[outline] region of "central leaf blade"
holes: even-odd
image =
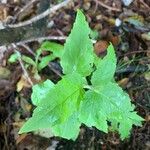
[[[80,75],[76,73],[75,73],[64,76],[62,80],[57,83],[57,85],[49,86],[45,84],[49,84],[51,82],[47,82],[43,85],[42,90],[44,90],[44,88],[49,88],[49,90],[45,90],[44,96],[39,97],[38,101],[37,101],[33,99],[36,105],[37,103],[37,107],[34,111],[32,116],[23,126],[19,132],[20,133],[28,132],[33,131],[40,129],[55,127],[54,134],[59,135],[63,137],[73,138],[79,133],[71,132],[69,135],[63,132],[58,132],[58,128],[62,129],[64,125],[65,128],[66,126],[65,122],[70,122],[68,123],[73,125],[72,118],[70,121],[70,116],[72,116],[77,110],[84,94],[83,85],[85,83],[85,79]],[[36,94],[34,91],[34,96],[31,97],[37,99],[37,96],[39,96],[39,93]],[[77,122],[76,120],[76,125],[74,126],[79,126]],[[65,88],[65,93],[64,91]]]
[[[72,30],[69,36],[66,41],[65,45],[64,46],[64,53],[61,60],[61,65],[63,69],[63,73],[66,74],[72,73],[73,72],[77,72],[81,74],[83,76],[88,76],[91,72],[94,59],[93,54],[93,47],[90,37],[89,39],[90,29],[87,22],[86,23],[85,17],[82,12],[78,10],[76,19]]]

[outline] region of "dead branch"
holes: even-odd
[[[55,69],[51,62],[48,64],[48,66],[50,69],[51,70],[57,75],[60,77],[62,77],[61,73],[58,71],[56,70],[58,69]],[[24,44],[20,44],[17,46],[22,46],[23,47],[31,54],[35,57],[36,55],[30,48],[30,47]],[[41,60],[41,58],[38,59]]]
[[[28,43],[36,41],[41,42],[45,40],[58,40],[56,41],[66,40],[67,37],[65,36],[46,36],[44,37],[39,37],[26,40],[18,42],[15,44],[18,45]]]
[[[42,13],[34,17],[29,20],[15,24],[8,24],[7,27],[14,28],[25,26],[26,26],[35,22],[44,18],[50,14],[51,13],[53,13],[59,9],[67,5],[71,0],[67,0],[63,2],[58,4],[58,5],[53,6],[53,7],[48,9]]]
[[[33,83],[30,77],[29,76],[29,75],[25,68],[21,58],[19,56],[18,60],[19,62],[25,77],[26,77],[27,81],[29,82],[32,87],[33,85]],[[17,53],[18,53],[17,46],[14,44],[12,44],[13,48],[14,48],[14,52]]]
[[[117,8],[112,7],[107,5],[103,2],[99,0],[93,0],[97,3],[95,4],[98,4],[103,7],[106,8],[111,11],[121,12],[121,10]]]

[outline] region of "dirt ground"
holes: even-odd
[[[42,0],[43,3],[39,2],[41,0],[8,0],[4,1],[0,0],[0,5],[0,76],[0,150],[82,150],[150,150],[150,68],[150,0],[133,0],[133,2],[127,6],[120,0],[75,0],[54,12],[51,12],[49,16],[44,18],[42,24],[34,24],[32,29],[28,27],[22,28],[24,27],[9,29],[2,31],[1,22],[5,23],[6,25],[11,25],[28,20],[37,15],[49,7],[53,7],[59,3],[63,3],[63,0]],[[57,37],[55,41],[62,44],[65,42],[65,37],[69,34],[75,18],[76,10],[78,9],[82,9],[88,20],[90,26],[93,31],[93,35],[96,42],[94,46],[96,54],[100,57],[104,55],[109,42],[112,42],[115,48],[118,61],[115,78],[118,83],[130,96],[132,101],[136,107],[136,112],[145,119],[142,127],[133,127],[130,138],[123,141],[121,141],[117,133],[112,133],[106,134],[97,130],[96,128],[88,128],[82,124],[80,134],[76,141],[71,141],[57,137],[46,138],[42,136],[42,133],[33,133],[18,135],[18,131],[25,121],[31,116],[34,109],[31,100],[31,93],[32,91],[30,82],[24,75],[25,73],[20,62],[10,63],[8,60],[14,51],[14,47],[10,46],[13,42],[18,43],[17,50],[22,54],[30,57],[34,59],[33,55],[41,44],[36,38]],[[56,82],[60,79],[59,73],[61,73],[61,69],[59,64],[59,60],[55,60],[48,66],[39,72],[42,81],[48,78]],[[33,84],[40,82],[35,79],[32,67],[28,67],[27,72]],[[19,32],[22,35],[18,38]],[[38,9],[41,5],[42,10]],[[33,39],[29,42],[26,40]],[[48,28],[45,24],[49,24]],[[46,53],[41,54],[46,56]],[[3,31],[4,35],[1,36]],[[25,66],[27,64],[23,62]]]

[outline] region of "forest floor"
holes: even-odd
[[[14,27],[11,33],[9,28],[6,32],[4,28],[4,34],[1,38],[1,31],[3,27],[3,23],[6,23],[6,29],[8,25],[13,25],[28,20],[37,15],[38,6],[40,7],[39,0],[1,0],[0,7],[0,89],[0,150],[67,150],[115,150],[119,149],[136,150],[150,150],[150,0],[133,0],[133,2],[127,6],[120,0],[75,0],[63,7],[53,12],[44,20],[49,26],[49,27],[41,25],[42,31],[37,24],[31,31],[27,26],[23,33],[21,26],[18,30]],[[94,128],[88,128],[83,125],[76,141],[67,140],[57,137],[45,138],[42,133],[33,133],[18,135],[19,130],[23,124],[32,114],[34,107],[32,104],[31,99],[32,86],[30,82],[34,84],[38,83],[31,66],[26,69],[27,63],[22,60],[10,63],[9,58],[16,50],[21,54],[35,59],[34,55],[40,46],[41,40],[40,38],[52,40],[62,44],[65,42],[65,37],[69,34],[75,19],[76,11],[78,9],[82,9],[92,30],[96,42],[94,46],[96,54],[101,57],[105,52],[109,42],[112,42],[115,48],[118,62],[115,78],[119,85],[130,95],[132,102],[137,107],[135,108],[139,115],[146,119],[144,120],[142,127],[133,127],[130,138],[121,141],[117,133],[110,133],[106,134]],[[59,60],[55,60],[48,66],[38,73],[41,78],[40,82],[48,78],[55,82],[59,81],[61,69],[59,65]],[[61,0],[52,0],[47,2],[52,7],[63,1]],[[19,38],[15,38],[19,32],[22,34]],[[12,43],[18,43],[14,48]],[[42,2],[46,4],[47,0],[43,0]],[[46,52],[41,55],[47,55]],[[44,9],[49,5],[45,5]],[[33,39],[30,41],[26,40]],[[25,74],[27,73],[28,77]]]

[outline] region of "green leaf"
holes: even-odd
[[[80,121],[87,125],[88,127],[94,126],[100,130],[101,130],[107,133],[108,126],[107,125],[107,121],[114,123],[112,124],[113,129],[115,129],[116,129],[118,123],[120,125],[119,126],[118,130],[121,135],[122,140],[123,139],[129,135],[131,129],[133,124],[138,125],[140,125],[143,120],[143,119],[134,112],[134,105],[131,104],[129,96],[124,92],[122,90],[116,83],[113,83],[109,82],[109,83],[102,85],[97,89],[94,91],[87,91],[85,95],[82,103],[81,104],[80,113],[79,118],[80,116]],[[116,123],[115,128],[114,128],[114,124]]]
[[[30,57],[23,55],[21,57],[23,61],[35,67],[36,67],[36,64]]]
[[[103,59],[99,59],[98,66],[97,64],[97,69],[93,74],[91,81],[94,86],[97,86],[103,83],[106,83],[112,80],[113,79],[116,68],[116,62],[117,62],[114,49],[112,44],[110,44],[107,50],[107,54]]]
[[[53,53],[53,57],[54,56],[58,58],[61,58],[64,51],[63,48],[64,50],[64,46],[63,46],[60,44],[53,42],[46,41],[42,43],[41,48],[42,50],[49,51]]]
[[[46,99],[46,95],[49,91],[50,90],[54,87],[54,83],[52,81],[48,80],[45,81],[45,82],[38,84],[34,85],[32,88],[32,96],[31,94],[32,103],[37,106],[38,106],[41,101],[41,100]],[[42,101],[43,103],[45,102],[43,101]]]
[[[99,34],[97,30],[92,30],[91,29],[90,36],[93,40],[96,40],[98,38]]]
[[[141,121],[144,121],[144,119],[137,115],[136,112],[129,112],[126,116],[126,118],[122,119],[120,122],[119,129],[118,129],[121,136],[121,138],[122,140],[126,138],[130,135],[130,131],[132,127],[133,124],[139,126],[141,126]]]
[[[39,72],[41,70],[48,65],[49,62],[57,58],[61,58],[64,51],[63,49],[65,48],[60,44],[58,44],[54,42],[44,41],[46,42],[43,42],[41,46],[37,51],[36,59],[36,63],[38,67]],[[53,53],[49,55],[42,58],[39,64],[38,61],[38,60],[40,56],[43,51],[48,51]]]
[[[138,115],[137,116],[137,112],[133,111],[135,112],[131,112],[130,115],[130,120],[131,118],[133,122],[134,120],[134,124],[138,126],[141,126],[142,125],[141,121],[144,121],[144,119]]]
[[[81,124],[78,119],[78,117],[77,113],[75,113],[67,119],[66,122],[60,123],[62,124],[58,124],[52,127],[52,129],[55,134],[55,136],[60,136],[64,138],[69,139],[75,140],[76,139],[78,135],[80,130],[79,128]]]
[[[21,58],[21,56],[20,52],[17,51],[11,55],[8,60],[10,63],[13,63],[17,61],[20,56]]]
[[[78,10],[77,17],[70,35],[69,36],[64,47],[64,52],[62,57],[61,55],[61,63],[65,76],[55,85],[49,80],[46,81],[33,87],[32,102],[37,106],[33,113],[32,117],[26,122],[20,130],[19,133],[29,132],[34,130],[53,129],[54,135],[69,139],[75,140],[78,136],[80,123],[83,123],[90,127],[94,126],[98,129],[106,133],[107,133],[109,129],[118,131],[120,134],[122,139],[126,138],[130,133],[133,124],[140,126],[143,120],[134,110],[135,106],[131,102],[130,98],[127,93],[123,92],[123,91],[114,80],[114,75],[116,67],[116,58],[114,50],[112,44],[108,47],[107,55],[103,59],[99,59],[93,53],[93,47],[91,41],[89,37],[90,30],[84,16],[81,11]],[[92,74],[93,63],[95,64],[96,70],[91,77],[91,81],[92,85],[88,85],[85,77]],[[54,45],[48,42],[43,44],[46,44],[43,47],[49,51],[49,46]],[[38,59],[37,59],[40,55],[42,49],[40,48],[37,53],[36,64],[38,63]],[[111,127],[106,123],[111,122]],[[47,59],[45,58],[44,62],[47,63]],[[84,88],[89,90],[85,92]]]
[[[11,63],[13,63],[17,61],[19,56],[18,55],[17,53],[14,53],[9,57],[8,61]]]
[[[62,80],[58,82],[55,86],[56,87],[52,89],[48,92],[47,93],[46,97],[50,97],[51,99],[50,101],[49,98],[46,98],[44,99],[45,103],[42,103],[41,101],[40,106],[43,107],[48,107],[46,106],[54,107],[58,104],[63,102],[65,97],[68,98],[68,95],[72,95],[70,93],[74,92],[73,93],[73,95],[75,90],[75,93],[81,91],[79,92],[83,91],[81,89],[83,88],[83,84],[86,84],[86,80],[83,78],[77,73],[71,73],[73,74],[69,74],[65,76],[63,76]],[[65,92],[64,90],[65,88]]]
[[[36,54],[37,52],[36,58],[36,62],[38,62],[39,57],[43,51],[48,51],[53,53],[54,59],[57,58],[61,58],[64,51],[63,49],[65,48],[60,44],[58,44],[54,42],[44,41],[46,42],[43,42],[41,46],[37,51]]]
[[[85,17],[82,12],[78,10],[75,22],[72,29],[70,34],[66,41],[65,45],[64,46],[64,53],[61,60],[61,65],[63,69],[63,73],[66,74],[72,73],[73,72],[77,72],[81,74],[83,76],[87,76],[91,73],[94,59],[93,54],[93,46],[90,38],[89,37],[90,31],[91,31],[89,27],[87,21],[86,23]]]
[[[127,118],[125,118],[121,120],[120,123],[119,128],[119,132],[121,135],[121,139],[124,139],[128,137],[130,133],[131,127],[132,129],[132,124],[133,124],[131,119]]]
[[[108,121],[114,120],[116,122],[120,123],[119,128],[120,129],[118,129],[122,139],[126,138],[129,134],[133,124],[138,125],[140,125],[143,120],[143,119],[134,112],[134,105],[132,104],[130,99],[127,93],[124,92],[116,83],[112,83],[110,82],[100,87],[99,91],[103,102],[102,110],[101,111],[106,113],[107,115]]]
[[[106,113],[101,111],[101,106],[100,95],[92,91],[87,91],[85,95],[82,103],[81,104],[80,112],[79,115],[80,121],[89,127],[95,126],[98,129],[103,131],[107,133],[108,132],[107,130],[108,126],[107,125],[107,121],[106,121],[107,119],[105,114]]]
[[[56,57],[51,54],[52,55],[50,55],[43,57],[38,65],[38,69],[39,71],[46,67],[50,61],[54,60]]]
[[[33,115],[24,125],[19,132],[20,133],[28,132],[37,130],[38,129],[49,128],[58,124],[65,123],[74,112],[76,112],[82,98],[83,92],[83,88],[82,86],[85,81],[79,74],[73,73],[75,74],[68,75],[66,76],[53,87],[45,92],[44,96],[39,97],[40,99],[38,101],[34,100],[35,104],[36,104],[39,106],[34,110]],[[47,86],[44,86],[44,88],[47,88]],[[65,88],[65,93],[64,91]]]
[[[110,82],[106,84],[100,86],[99,91],[99,92],[108,102],[122,111],[127,111],[125,110],[132,111],[134,110],[134,105],[131,104],[131,102],[130,98],[127,93],[126,93],[115,83]],[[109,108],[106,110],[109,111]]]

